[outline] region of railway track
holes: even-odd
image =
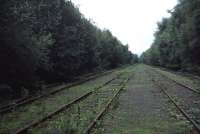
[[[94,95],[97,97],[96,94],[100,89],[109,84],[113,84],[111,83],[118,80],[118,78],[123,74],[120,74],[106,82],[93,90],[80,96],[73,100],[69,103],[65,105],[60,107],[60,108],[53,112],[48,114],[48,115],[33,122],[28,125],[25,126],[19,129],[12,134],[22,134],[26,132],[27,132],[27,130],[31,129],[41,124],[47,120],[60,113],[65,111],[69,108],[74,104],[75,104],[79,103],[83,101],[87,98],[87,100],[92,98],[88,98],[89,96]],[[108,108],[114,99],[125,86],[126,82],[130,79],[125,80],[121,81],[119,85],[120,87],[114,95],[108,102],[106,105],[106,106],[98,115],[99,117],[97,118],[96,116],[96,121],[99,120]],[[88,129],[92,130],[96,123],[93,122],[93,125],[89,128],[88,126]]]
[[[15,100],[14,101],[0,107],[0,114],[2,110],[3,112],[5,108],[6,109],[13,106],[18,103],[20,103],[26,100],[35,97],[33,96],[28,96]],[[63,85],[60,83],[52,83],[54,84],[49,84],[44,87],[48,89],[51,88],[55,88],[59,86],[59,85]]]
[[[193,115],[195,113],[191,113],[190,111],[187,110],[192,109],[192,108],[191,104],[190,106],[185,106],[186,104],[184,102],[180,103],[180,96],[175,95],[175,97],[171,97],[173,96],[169,93],[167,88],[161,85],[163,84],[159,83],[159,80],[155,80],[152,76],[152,75],[148,70],[147,72],[149,75],[151,79],[155,86],[156,85],[160,90],[161,88],[161,90],[166,97],[167,95],[167,97],[180,113],[190,122],[195,129],[195,131],[199,134],[200,132],[200,126],[199,121],[197,116]],[[189,93],[194,93],[193,90],[187,90],[191,92]],[[185,88],[185,86],[180,86],[183,87]],[[179,98],[177,101],[177,97]],[[164,75],[160,75],[163,76],[164,78]],[[186,98],[185,102],[187,100]],[[153,69],[152,71],[154,71]],[[179,92],[181,92],[180,90]]]
[[[113,96],[107,103],[104,108],[100,111],[88,126],[84,132],[84,134],[90,134],[92,130],[95,126],[99,119],[100,120],[101,119],[110,106],[111,104],[114,100],[119,94],[121,91],[122,90],[124,89],[126,84],[129,80],[131,78],[129,78],[123,82],[122,85]]]
[[[166,89],[159,84],[158,83],[155,79],[152,79],[153,83],[160,89],[161,89],[161,90],[168,98],[174,105],[181,114],[190,122],[198,133],[200,133],[200,125],[199,125],[197,120],[193,118],[190,114],[188,114],[186,110],[184,110],[172,96],[168,93]]]
[[[38,96],[29,96],[15,101],[7,105],[1,107],[0,110],[0,114],[4,114],[12,111],[12,110],[25,105],[28,104],[29,104],[37,100],[47,97],[51,95],[53,95],[57,93],[72,87],[75,86],[79,85],[86,82],[90,80],[92,80],[105,75],[112,73],[114,71],[109,71],[105,72],[101,74],[96,75],[88,77],[88,78],[66,85],[62,85],[57,88],[57,89],[47,93],[42,94]]]
[[[82,101],[91,95],[97,90],[98,90],[107,85],[122,75],[123,74],[118,74],[118,75],[111,79],[107,81],[101,85],[95,88],[91,91],[87,93],[85,93],[74,99],[70,102],[67,104],[60,107],[54,111],[41,118],[40,118],[25,126],[21,128],[20,128],[13,132],[13,134],[22,134],[28,132],[26,131],[34,127],[35,127],[49,119],[58,114],[66,110],[72,106],[73,105],[77,103]]]
[[[196,90],[197,89],[193,89],[193,88],[183,84],[167,76],[157,70],[153,68],[151,68],[151,70],[159,74],[163,77],[169,80],[182,87],[185,89],[187,89],[195,93],[200,95],[200,91]]]
[[[169,72],[173,74],[178,75],[189,77],[190,77],[199,81],[200,81],[200,76],[196,75],[197,74],[192,74],[188,72],[184,72],[184,76],[182,73],[183,73],[182,71],[180,75],[179,72],[173,71],[169,69],[159,67],[155,66],[152,66],[153,68],[162,70],[163,71]]]
[[[21,134],[25,133],[28,129],[35,127],[40,124],[47,120],[48,119],[49,119],[56,115],[64,110],[66,110],[66,109],[71,107],[73,104],[77,103],[82,100],[86,98],[94,92],[91,92],[93,91],[89,92],[80,96],[81,97],[78,97],[70,102],[70,103],[67,104],[62,106],[53,112],[48,114],[48,115],[44,117],[34,121],[34,122],[31,123],[19,129],[12,134]]]

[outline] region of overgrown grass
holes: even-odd
[[[88,97],[88,98],[81,102],[77,105],[75,105],[71,108],[65,112],[58,115],[53,118],[53,119],[46,122],[40,126],[31,130],[31,133],[40,133],[38,134],[48,133],[53,130],[55,130],[59,133],[63,134],[67,133],[82,134],[89,124],[102,109],[117,90],[120,86],[115,84],[116,83],[114,82],[98,90],[92,95]],[[120,76],[120,80],[115,82],[123,82],[122,81],[129,75],[130,71],[128,71],[132,68],[124,69],[124,70],[120,72],[124,74]],[[64,123],[62,122],[66,121],[69,123]]]
[[[5,115],[1,117],[0,122],[0,133],[9,133],[9,132],[28,124],[29,123],[34,120],[44,116],[53,111],[59,107],[64,104],[66,104],[74,98],[84,93],[94,89],[94,88],[99,86],[114,77],[121,71],[119,69],[111,74],[104,76],[101,77],[94,80],[92,80],[78,86],[73,87],[69,89],[67,89],[55,95],[53,95],[50,97],[39,100],[31,104],[18,109],[13,111],[14,112]]]
[[[156,68],[155,68],[156,70],[170,78],[185,85],[190,87],[194,89],[200,90],[200,81],[197,79],[192,79],[191,76],[185,76],[177,74],[176,74],[166,71]]]
[[[128,87],[120,98],[120,103],[118,98],[113,104],[113,108],[110,108],[109,112],[105,116],[98,124],[97,128],[92,132],[95,134],[111,134],[109,133],[116,134],[181,134],[185,133],[189,134],[192,127],[188,122],[176,109],[168,100],[165,96],[160,93],[159,90],[154,87],[150,77],[147,74],[145,70],[149,69],[142,65],[138,65],[133,72],[134,74],[132,80],[128,83]],[[128,96],[130,90],[134,90],[137,89],[139,90],[133,93],[144,92],[143,96],[132,96],[132,98],[126,99],[122,101],[124,97]],[[146,94],[150,95],[149,96],[153,95],[153,97],[149,99],[145,100]],[[130,101],[139,101],[134,103],[134,105],[128,103],[133,103]],[[130,100],[133,98],[141,98],[141,100],[134,99]],[[148,104],[144,101],[153,101]],[[159,98],[154,100],[154,97]],[[130,105],[127,107],[124,105]],[[158,105],[153,105],[158,103]],[[142,106],[139,104],[144,104]]]

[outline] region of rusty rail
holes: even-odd
[[[167,79],[182,87],[184,87],[184,88],[189,90],[195,93],[200,94],[200,92],[195,89],[194,89],[179,82],[165,75],[159,71],[151,67],[151,69],[155,72],[156,72]]]
[[[34,123],[29,124],[26,126],[20,129],[13,133],[14,134],[21,134],[26,132],[27,130],[40,124],[48,119],[49,119],[61,112],[70,107],[74,104],[86,98],[94,92],[92,91],[90,92],[89,92],[75,99],[74,100],[67,104],[62,106],[55,111],[51,113],[50,113],[46,116],[33,122]]]
[[[196,121],[191,118],[189,114],[188,115],[186,111],[185,113],[185,110],[180,107],[176,102],[174,98],[169,95],[166,90],[167,89],[163,89],[165,88],[163,87],[159,84],[153,79],[152,78],[153,83],[158,87],[161,89],[161,90],[169,99],[180,112],[194,127],[199,134],[200,132],[200,127],[196,122]]]
[[[98,113],[96,117],[94,119],[89,125],[85,131],[84,134],[89,134],[95,126],[98,120],[100,120],[103,115],[110,106],[113,101],[118,95],[123,88],[124,90],[125,85],[129,80],[131,78],[129,78],[120,84],[123,86],[120,87],[114,95],[108,102],[104,108],[99,112],[101,113]]]
[[[24,133],[29,129],[33,127],[35,127],[40,124],[47,120],[47,119],[51,118],[61,112],[67,109],[68,108],[69,108],[74,104],[79,102],[83,100],[89,96],[94,93],[94,91],[99,89],[105,86],[114,80],[118,78],[121,74],[117,75],[117,76],[113,78],[101,85],[93,89],[93,91],[91,91],[73,100],[69,103],[63,106],[62,106],[55,111],[51,113],[50,113],[46,116],[33,122],[33,123],[27,125],[22,128],[19,129],[15,132],[12,134],[22,134]]]
[[[27,104],[29,104],[33,102],[42,98],[47,97],[51,95],[53,95],[64,90],[68,88],[72,88],[71,87],[79,85],[90,80],[92,80],[96,78],[100,77],[104,75],[106,75],[113,72],[114,71],[109,71],[105,72],[101,74],[90,77],[86,79],[81,80],[77,82],[72,83],[68,85],[64,85],[60,88],[56,90],[49,92],[45,94],[43,94],[39,96],[32,97],[30,96],[14,102],[5,106],[3,106],[0,110],[0,114],[4,114],[8,112],[10,112],[14,109],[12,108],[17,108],[23,106]]]

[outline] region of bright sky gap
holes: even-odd
[[[177,0],[150,0],[152,1],[144,0],[71,0],[75,5],[79,7],[81,13],[83,13],[85,17],[94,21],[96,25],[102,29],[109,29],[113,34],[115,36],[124,44],[128,44],[132,52],[139,55],[150,47],[154,39],[153,35],[157,28],[157,22],[161,21],[163,17],[168,17],[171,15],[166,11],[172,9],[177,4]]]

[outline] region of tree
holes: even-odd
[[[15,0],[0,0],[0,40],[1,44],[0,53],[0,58],[2,65],[0,68],[1,77],[0,78],[0,84],[5,84],[11,87],[15,96],[20,96],[22,89],[26,88],[31,93],[33,93],[40,89],[43,83],[56,82],[65,82],[72,81],[75,76],[98,70],[109,69],[123,65],[133,63],[137,56],[133,55],[128,49],[128,46],[123,45],[109,30],[102,30],[100,29],[82,15],[79,10],[71,1],[61,0],[53,0],[55,1],[47,0],[21,0],[20,2]]]
[[[163,20],[162,22],[158,23],[158,30],[155,34],[155,40],[151,48],[143,54],[142,59],[146,62],[151,64],[158,65],[174,69],[180,69],[190,71],[195,71],[199,72],[200,60],[199,62],[200,52],[199,40],[200,34],[199,35],[200,15],[200,1],[198,0],[180,0],[178,4],[171,13],[171,17]],[[157,53],[156,55],[155,57],[155,53]],[[153,49],[156,48],[158,49]]]

